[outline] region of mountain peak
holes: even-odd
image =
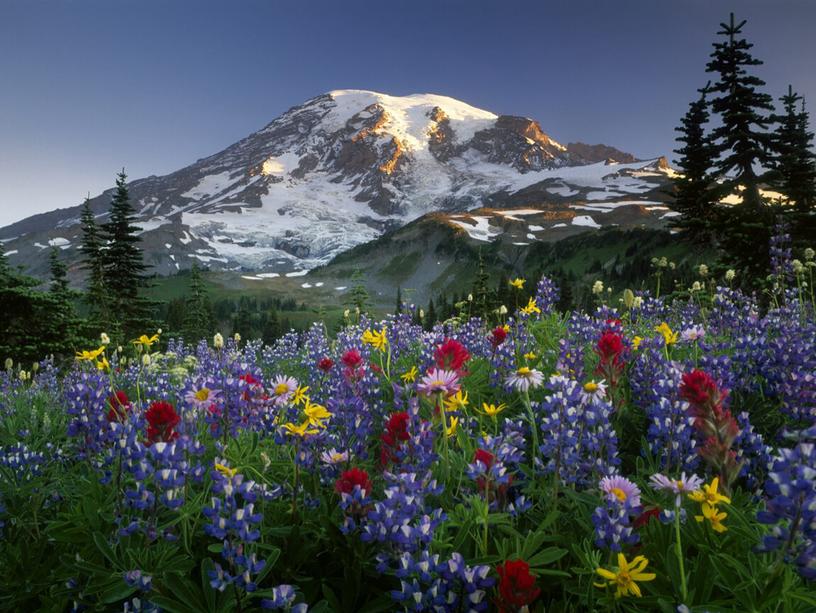
[[[171,273],[198,261],[217,268],[278,272],[308,269],[326,262],[339,253],[430,212],[463,212],[487,205],[496,208],[515,193],[537,194],[561,204],[564,194],[583,194],[598,198],[590,189],[574,189],[568,185],[602,185],[599,172],[581,173],[575,169],[610,158],[626,164],[635,158],[605,145],[561,144],[550,137],[534,119],[492,113],[450,97],[428,93],[397,96],[366,90],[344,89],[327,92],[289,110],[271,123],[229,147],[166,176],[136,180],[129,184],[148,264],[158,273]],[[0,231],[0,246],[22,262],[33,263],[34,273],[46,272],[48,244],[57,244],[77,260],[80,233],[78,206],[21,221]],[[91,209],[102,217],[108,209],[110,194],[102,194],[91,201]]]

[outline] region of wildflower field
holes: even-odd
[[[770,292],[756,297],[732,288],[733,273],[716,276],[703,268],[692,290],[668,300],[648,291],[611,294],[598,287],[598,306],[592,313],[553,311],[559,290],[547,277],[539,280],[532,300],[488,322],[463,315],[424,331],[407,312],[377,322],[352,314],[345,328],[330,336],[321,323],[302,333],[289,333],[272,346],[219,336],[194,346],[148,334],[119,346],[106,336],[62,369],[47,360],[30,369],[7,362],[0,382],[0,610],[329,611],[816,611],[816,332],[812,250],[795,262],[782,250]],[[537,281],[516,279],[514,290]]]

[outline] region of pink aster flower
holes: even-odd
[[[216,401],[219,390],[210,389],[210,388],[202,386],[201,388],[190,390],[185,396],[185,401],[190,405],[199,409],[208,408]]]
[[[704,482],[704,480],[696,475],[692,475],[687,477],[684,471],[678,479],[673,479],[662,474],[654,474],[650,479],[650,484],[654,489],[664,491],[675,494],[675,507],[679,507],[681,503],[683,494],[688,494],[699,489]]]
[[[459,376],[455,371],[445,370],[437,368],[432,368],[423,378],[417,387],[417,391],[422,394],[429,396],[438,393],[443,393],[447,396],[455,393],[460,389]]]
[[[344,463],[348,461],[349,456],[348,452],[340,452],[333,448],[329,450],[324,451],[319,455],[322,462],[328,465],[335,465]]]
[[[272,398],[273,402],[277,405],[286,404],[298,388],[298,382],[294,377],[282,375],[278,375],[274,379],[271,386]]]
[[[602,478],[600,482],[600,488],[608,497],[617,499],[620,503],[624,503],[628,502],[631,507],[640,507],[640,496],[641,492],[636,484],[621,476],[615,475]]]
[[[694,342],[704,338],[706,333],[704,327],[701,325],[694,325],[684,330],[683,330],[680,336],[681,340],[685,342]]]
[[[543,373],[536,369],[532,369],[526,366],[520,368],[514,373],[507,378],[507,384],[519,391],[525,392],[532,388],[536,388],[542,385],[544,377]]]

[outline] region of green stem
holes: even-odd
[[[529,396],[529,390],[525,390],[523,393],[523,397],[527,412],[528,420],[530,425],[532,436],[533,446],[531,454],[531,463],[533,470],[533,475],[535,472],[535,462],[539,446],[537,430],[534,413],[533,412]]]
[[[682,603],[686,604],[688,594],[686,577],[684,565],[684,559],[682,551],[680,524],[680,507],[675,504],[675,515],[674,519],[675,535],[676,539],[675,544],[675,552],[679,565],[681,577],[681,587]]]

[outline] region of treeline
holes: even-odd
[[[660,274],[662,295],[687,291],[694,281],[699,279],[698,266],[710,253],[703,249],[677,249],[680,253],[676,260],[658,255],[674,245],[682,245],[679,239],[666,230],[636,229],[625,230],[610,228],[598,232],[570,237],[553,243],[539,242],[530,247],[520,277],[527,280],[522,288],[511,287],[506,264],[492,258],[489,248],[478,256],[478,264],[469,285],[464,289],[438,292],[423,306],[424,324],[429,328],[434,319],[442,321],[462,313],[491,318],[497,315],[496,310],[504,306],[511,311],[524,304],[535,295],[537,281],[545,274],[559,287],[559,297],[555,307],[560,311],[593,310],[599,298],[592,290],[596,279],[606,282],[605,290],[612,287],[616,293],[628,288],[634,290],[655,290],[656,278]],[[596,255],[584,263],[581,258],[600,245],[615,245],[621,248],[605,260]],[[399,313],[403,293],[398,289],[395,311]]]
[[[680,148],[675,151],[680,157],[676,162],[681,174],[675,180],[675,210],[681,214],[673,220],[674,227],[690,240],[715,247],[719,253],[721,267],[738,271],[737,282],[745,287],[759,287],[772,270],[768,247],[772,234],[791,234],[794,246],[805,247],[816,238],[816,157],[812,150],[813,134],[809,128],[809,118],[804,99],[791,87],[778,99],[782,107],[776,108],[770,95],[762,91],[766,83],[754,74],[754,68],[764,63],[751,54],[752,45],[742,36],[746,21],[736,22],[732,13],[729,22],[722,25],[705,71],[717,79],[698,90],[699,95],[690,105],[678,128]]]

